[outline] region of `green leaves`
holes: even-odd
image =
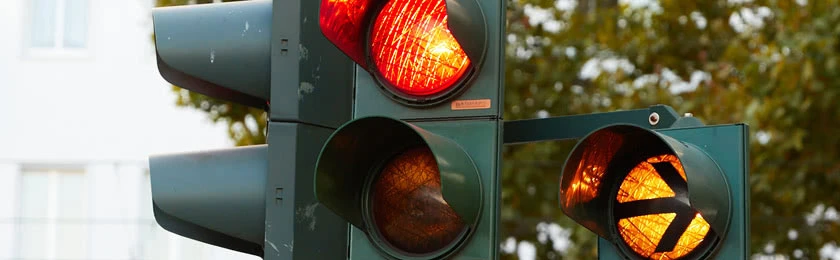
[[[567,12],[552,8],[554,1],[538,0],[509,1],[505,120],[587,113],[646,107],[655,104],[670,105],[680,112],[690,112],[708,124],[745,122],[751,125],[751,177],[752,251],[761,253],[767,243],[774,243],[774,252],[791,256],[797,248],[810,258],[818,258],[816,249],[828,242],[840,239],[838,222],[828,221],[823,223],[827,228],[815,228],[807,223],[804,216],[818,205],[840,206],[840,198],[834,193],[840,186],[840,153],[840,136],[836,124],[840,119],[840,86],[838,66],[839,53],[840,17],[837,0],[713,1],[652,1],[653,5],[639,7],[627,2],[619,2],[617,6],[601,5],[596,10]],[[568,146],[548,144],[508,146],[504,153],[502,238],[513,235],[518,240],[534,240],[536,229],[520,216],[537,215],[544,220],[559,222],[576,233],[585,231],[571,223],[565,223],[560,211],[532,213],[544,205],[557,206],[555,199],[526,199],[529,187],[535,185],[556,192],[556,188],[542,184],[558,182],[559,171],[539,165],[562,164],[568,151]],[[540,6],[552,10],[554,17],[567,25],[559,33],[547,33],[538,26],[532,26],[524,9],[525,5]],[[624,60],[632,64],[633,70],[610,69]],[[572,241],[578,245],[593,245],[594,236]],[[590,259],[591,255],[566,254],[568,259]],[[790,239],[787,234],[791,230],[800,231],[798,239]],[[582,77],[588,73],[598,75],[593,78]],[[567,49],[575,49],[574,55],[568,55]],[[585,72],[594,67],[598,73]],[[543,150],[553,150],[549,157]],[[537,247],[541,253],[548,249]]]

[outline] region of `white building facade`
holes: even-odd
[[[0,260],[123,259],[171,260],[192,259],[260,259],[255,257],[203,244],[171,234],[158,226],[152,214],[147,155],[231,147],[224,125],[212,125],[203,113],[174,106],[175,96],[157,72],[153,45],[151,41],[153,0],[2,0],[0,11],[0,147]]]

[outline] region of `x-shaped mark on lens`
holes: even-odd
[[[653,214],[675,213],[676,215],[667,228],[661,238],[654,252],[668,252],[673,251],[679,239],[686,230],[698,212],[689,205],[687,182],[680,175],[671,163],[667,162],[652,163],[652,165],[664,182],[675,192],[675,197],[668,197],[640,200],[615,204],[614,210],[615,218],[620,219]]]

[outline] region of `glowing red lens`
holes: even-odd
[[[320,8],[319,19],[320,28],[325,37],[338,47],[342,51],[358,64],[366,68],[366,63],[363,53],[363,29],[365,26],[364,16],[371,5],[373,0],[322,0]]]
[[[376,17],[371,33],[371,58],[381,77],[387,82],[401,92],[411,95],[422,96],[438,94],[455,86],[468,69],[470,61],[461,47],[449,30],[447,24],[447,16],[445,0],[390,0]]]

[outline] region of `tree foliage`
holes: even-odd
[[[508,43],[506,51],[506,120],[642,108],[656,104],[667,104],[682,112],[690,112],[710,124],[745,122],[750,125],[751,248],[753,252],[818,258],[818,248],[840,238],[836,217],[825,218],[828,207],[840,204],[836,191],[840,188],[840,137],[835,122],[840,121],[840,86],[838,66],[840,46],[840,10],[838,0],[716,0],[586,1],[585,7],[572,0],[513,0],[508,2]],[[555,222],[571,230],[572,250],[566,251],[568,259],[588,259],[594,256],[594,237],[585,237],[589,231],[565,219],[557,206],[558,179],[561,165],[571,146],[567,143],[543,143],[507,147],[504,153],[503,182],[503,240],[509,236],[522,240],[540,240],[534,223]],[[539,258],[552,258],[551,248],[536,241]]]
[[[758,253],[819,258],[818,251],[824,244],[840,240],[840,228],[831,207],[840,204],[840,153],[840,135],[835,124],[840,121],[840,69],[840,10],[838,0],[581,0],[510,0],[508,4],[506,45],[505,120],[644,108],[656,104],[667,104],[682,112],[690,112],[708,124],[745,122],[750,125],[751,251]],[[506,146],[503,152],[502,180],[501,241],[505,258],[515,258],[518,241],[532,241],[539,259],[594,259],[596,252],[595,235],[563,216],[557,201],[558,183],[562,164],[574,142],[565,141]],[[263,111],[213,99],[174,87],[178,105],[202,109],[215,121],[226,121],[238,146],[265,142],[265,115]],[[157,0],[157,6],[185,4],[188,0]]]

